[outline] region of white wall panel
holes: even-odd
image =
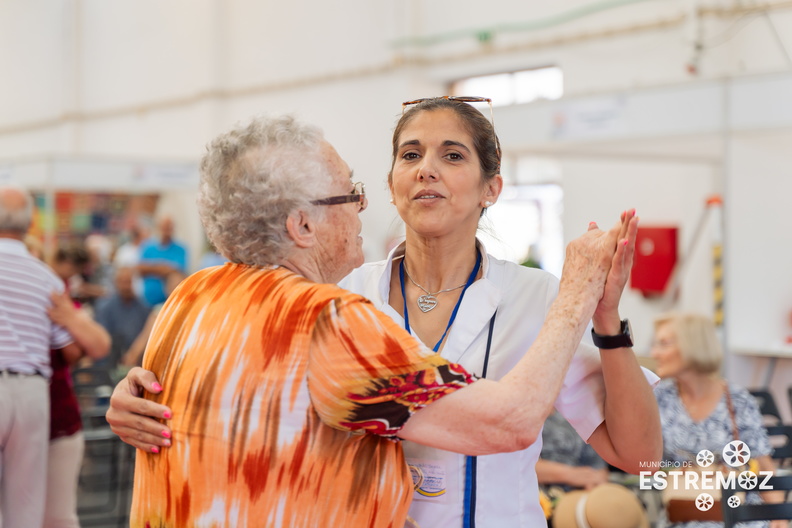
[[[730,310],[731,345],[739,349],[769,350],[779,345],[786,335],[792,335],[792,274],[789,270],[792,263],[792,253],[789,241],[792,228],[792,208],[789,201],[792,196],[792,165],[790,161],[790,135],[784,141],[764,137],[740,136],[733,139],[730,157],[735,177],[730,179],[729,195],[732,199],[728,210],[729,256],[728,261],[731,265],[727,277],[727,288]]]
[[[83,76],[81,82],[82,90],[80,103],[85,112],[165,100],[186,98],[213,88],[214,64],[212,49],[214,42],[211,0],[160,2],[145,0],[133,2],[104,2],[100,0],[84,0],[80,11],[81,27],[80,57]]]
[[[67,14],[68,1],[52,2],[45,0],[9,1],[0,3],[0,69],[3,73],[0,85],[0,124],[40,120],[59,114],[61,107],[62,72],[60,66],[62,57],[60,51],[63,36],[64,18]]]

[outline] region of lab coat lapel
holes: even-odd
[[[483,254],[484,276],[469,287],[466,292],[455,321],[450,330],[442,355],[451,362],[458,363],[467,354],[474,354],[479,347],[474,348],[470,346],[483,331],[485,340],[489,329],[489,323],[501,300],[503,294],[492,279],[496,270],[491,269],[488,257],[483,247],[480,247]]]

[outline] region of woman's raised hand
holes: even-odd
[[[619,230],[615,228],[605,231],[600,230],[595,222],[591,222],[586,233],[570,242],[567,246],[560,287],[561,292],[567,291],[585,295],[595,296],[597,301],[601,298],[606,277],[610,269],[615,252]]]
[[[590,223],[587,232],[568,244],[559,293],[574,295],[579,297],[579,303],[591,302],[592,313],[596,308],[597,317],[608,318],[615,317],[616,328],[613,333],[619,333],[618,304],[632,265],[638,220],[633,209],[622,214],[620,219],[610,230],[602,231],[594,221]]]
[[[621,214],[620,227],[616,249],[606,281],[602,297],[599,302],[592,319],[597,332],[604,335],[614,335],[620,332],[620,318],[618,309],[621,297],[632,267],[635,250],[635,245],[639,219],[634,208]]]

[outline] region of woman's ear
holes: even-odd
[[[291,213],[287,218],[286,227],[288,235],[293,241],[297,247],[302,248],[312,247],[316,242],[316,223],[305,211],[299,210]]]
[[[393,193],[393,188],[392,173],[390,172],[389,171],[387,180],[388,184],[389,196],[390,194],[389,202],[394,205],[395,201]]]
[[[502,191],[503,185],[503,180],[501,174],[497,174],[492,178],[486,182],[482,201],[488,203],[487,207],[494,204],[497,200]]]

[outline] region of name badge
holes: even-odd
[[[413,480],[414,490],[413,500],[418,500],[444,502],[447,491],[448,484],[445,465],[440,461],[412,459],[407,459],[408,465]]]

